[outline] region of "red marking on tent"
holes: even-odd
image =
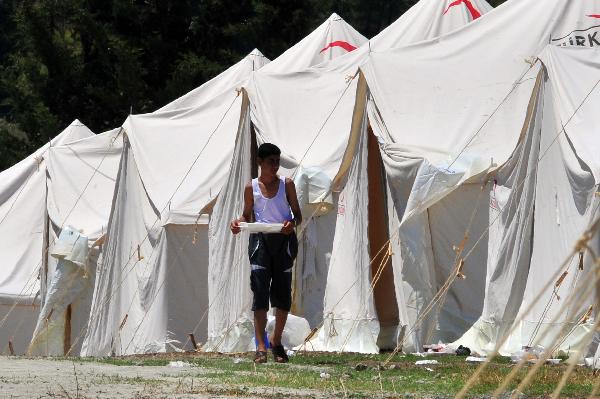
[[[343,41],[335,41],[330,43],[324,48],[320,51],[321,53],[325,51],[330,48],[336,47],[340,47],[347,51],[348,52],[350,52],[356,49],[356,47],[347,42]]]
[[[344,192],[341,192],[338,199],[338,215],[345,215],[345,199]]]
[[[590,14],[592,15],[587,15],[589,16],[587,17],[596,18],[600,19],[600,14]]]
[[[457,6],[464,3],[467,8],[469,11],[473,19],[474,20],[482,16],[481,15],[481,14],[473,5],[470,0],[454,0],[448,7],[444,12],[444,15],[448,12],[451,7]]]

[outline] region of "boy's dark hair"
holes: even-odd
[[[264,143],[259,146],[257,153],[257,157],[261,159],[264,159],[272,155],[280,156],[281,152],[281,150],[275,145],[271,143]]]

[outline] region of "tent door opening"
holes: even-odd
[[[64,356],[68,356],[70,353],[72,345],[71,339],[72,329],[72,304],[68,304],[66,311],[65,319],[64,344]]]
[[[368,131],[368,161],[367,165],[368,181],[368,235],[369,241],[372,281],[376,282],[373,291],[375,306],[380,326],[380,331],[377,342],[380,349],[391,349],[395,347],[396,332],[399,322],[399,315],[395,291],[393,270],[391,263],[391,258],[388,254],[389,249],[389,227],[387,211],[387,200],[385,172],[377,140],[369,126]]]

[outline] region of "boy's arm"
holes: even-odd
[[[246,184],[244,191],[244,206],[242,215],[238,219],[234,219],[231,223],[230,228],[233,234],[237,234],[242,230],[239,226],[239,222],[251,222],[253,214],[253,200],[252,183],[250,182]]]
[[[244,192],[244,207],[242,215],[238,220],[242,222],[253,222],[253,195],[252,182],[248,182],[245,187]]]
[[[285,185],[287,199],[294,216],[294,223],[285,223],[282,232],[289,234],[294,230],[292,229],[302,223],[302,216],[301,211],[298,200],[294,182],[291,178],[286,178]],[[288,228],[288,224],[290,225]]]

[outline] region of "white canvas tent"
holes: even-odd
[[[215,185],[223,166],[222,156],[226,156],[230,141],[226,133],[237,126],[236,109],[239,105],[236,89],[251,72],[269,62],[257,49],[241,61],[207,83],[154,113],[130,116],[123,125],[124,142],[102,267],[95,284],[91,313],[81,355],[100,355],[154,352],[183,349],[186,344],[187,334],[202,330],[197,314],[208,305],[202,261],[208,251],[203,208],[210,204],[219,189]],[[204,184],[190,184],[202,180]]]
[[[106,233],[122,148],[121,128],[50,148],[47,157],[47,193],[46,204],[49,228],[49,241],[46,253],[48,268],[45,284],[46,290],[28,354],[43,355],[53,355],[78,354],[88,320],[97,266],[99,262],[101,245],[99,241]]]
[[[242,206],[240,192],[250,176],[251,130],[255,130],[257,143],[273,142],[282,148],[282,173],[295,178],[307,222],[302,235],[299,259],[296,263],[294,304],[293,311],[311,321],[312,327],[319,326],[323,313],[333,318],[327,307],[337,301],[336,295],[346,291],[347,302],[338,307],[352,313],[358,309],[354,301],[369,297],[357,341],[345,347],[349,351],[376,351],[379,327],[372,297],[367,291],[371,273],[368,256],[358,260],[353,256],[355,249],[345,248],[348,258],[335,265],[332,251],[336,214],[330,211],[338,206],[337,195],[330,196],[331,181],[340,168],[350,129],[357,87],[353,74],[374,49],[384,50],[378,46],[406,44],[430,38],[446,29],[455,29],[472,21],[474,15],[459,8],[445,13],[450,3],[425,0],[420,2],[382,33],[355,51],[330,62],[295,73],[276,74],[263,70],[255,73],[247,85],[248,107],[242,118],[229,180],[219,196],[211,221],[211,229],[219,233],[211,237],[210,288],[239,293],[240,299],[211,304],[210,316],[208,349],[223,351],[239,350],[238,342],[248,342],[252,334],[249,311],[250,291],[246,283],[249,271],[245,249],[248,235],[233,238],[222,226],[238,215]],[[398,323],[397,312],[386,303],[395,302],[393,289],[388,285],[381,298],[380,312],[386,312],[384,345],[388,346]],[[482,0],[468,4],[476,4],[482,15],[492,7]],[[334,318],[343,320],[348,330],[355,318],[347,318],[343,313]],[[347,231],[361,232],[366,225],[347,227]],[[359,284],[345,284],[358,278]],[[317,349],[329,349],[328,343]]]
[[[594,217],[598,169],[593,111],[577,107],[595,83],[588,66],[587,79],[575,84],[562,63],[557,67],[554,48],[543,51],[546,45],[593,47],[597,25],[589,16],[600,7],[600,2],[538,1],[510,1],[466,27],[435,40],[385,52],[372,52],[362,67],[351,137],[345,155],[350,167],[341,169],[335,181],[343,191],[365,186],[365,170],[358,163],[368,163],[368,126],[373,129],[385,170],[391,255],[397,299],[406,340],[400,338],[406,350],[420,350],[423,343],[454,341],[482,353],[491,351],[504,334],[516,327],[503,351],[508,354],[534,343],[548,331],[544,345],[557,341],[557,335],[566,325],[568,334],[554,349],[576,348],[589,330],[589,321],[584,320],[589,303],[582,302],[565,311],[557,301],[581,290],[590,269],[583,258],[580,271],[575,260],[562,267],[560,263]],[[333,336],[323,328],[315,341],[336,343],[331,348],[341,349],[340,342],[352,341],[355,330],[340,332]],[[342,254],[361,239],[352,228],[335,232]],[[368,218],[364,207],[358,207],[355,214],[345,213],[344,224],[359,226]],[[359,190],[352,200],[364,202],[368,194]],[[521,324],[514,325],[517,315],[527,312]],[[358,319],[364,316],[350,313],[350,318]]]
[[[258,49],[253,49],[246,57],[223,72],[214,78],[195,89],[162,107],[155,112],[159,113],[162,112],[195,107],[212,101],[219,96],[231,94],[231,89],[237,83],[243,82],[252,71],[260,69],[270,62]]]
[[[262,73],[290,73],[300,71],[318,64],[341,57],[352,51],[365,43],[366,38],[347,23],[334,12],[331,16],[306,37],[272,61],[261,70]]]
[[[109,229],[102,275],[97,280],[89,326],[81,355],[127,354],[191,349],[187,333],[193,333],[200,343],[206,339],[209,293],[207,288],[208,250],[208,215],[227,174],[239,122],[242,98],[237,91],[252,73],[265,65],[268,60],[256,50],[241,62],[206,84],[152,114],[130,116],[123,126],[126,137]],[[287,68],[301,68],[307,60],[298,57],[318,40],[326,40],[330,33],[300,43],[277,59]],[[348,25],[333,17],[317,30],[341,31],[346,39],[357,36]],[[316,58],[319,62],[326,55],[324,51]]]
[[[41,285],[39,280],[45,278],[43,273],[44,245],[48,238],[46,233],[46,180],[48,151],[50,147],[93,136],[92,132],[76,119],[67,128],[48,143],[14,166],[0,173],[0,235],[2,239],[0,243],[0,253],[2,257],[2,265],[0,269],[0,346],[5,354],[10,352],[8,343],[12,340],[12,350],[17,354],[24,353],[31,338],[39,310]]]
[[[441,1],[419,1],[395,21],[377,35],[370,39],[368,43],[345,55],[329,62],[318,65],[318,69],[331,70],[338,70],[346,68],[354,73],[358,67],[368,56],[370,52],[378,52],[400,47],[439,37],[462,27],[466,24],[475,20],[493,9],[485,0],[452,1],[448,0]]]
[[[594,276],[592,253],[581,248],[572,253],[586,231],[598,217],[598,199],[595,195],[598,188],[598,156],[595,150],[599,145],[597,135],[599,129],[597,108],[600,104],[600,94],[597,89],[599,66],[598,51],[576,48],[560,48],[550,44],[539,56],[544,67],[545,81],[538,161],[534,172],[537,176],[534,188],[532,232],[524,244],[532,247],[529,263],[512,272],[498,267],[488,271],[486,302],[482,316],[477,322],[459,341],[468,343],[480,352],[491,352],[504,334],[510,333],[507,340],[501,347],[501,353],[508,354],[518,351],[524,346],[538,345],[572,354],[579,349],[584,349],[589,342],[597,312],[591,313],[596,288],[589,284]],[[520,301],[498,301],[497,292],[503,289],[502,283],[512,277],[514,281],[512,287]],[[596,252],[599,246],[597,237],[587,244]],[[507,251],[505,245],[497,251],[501,255]],[[575,297],[577,302],[569,304],[569,297]],[[501,226],[507,230],[514,226]]]

